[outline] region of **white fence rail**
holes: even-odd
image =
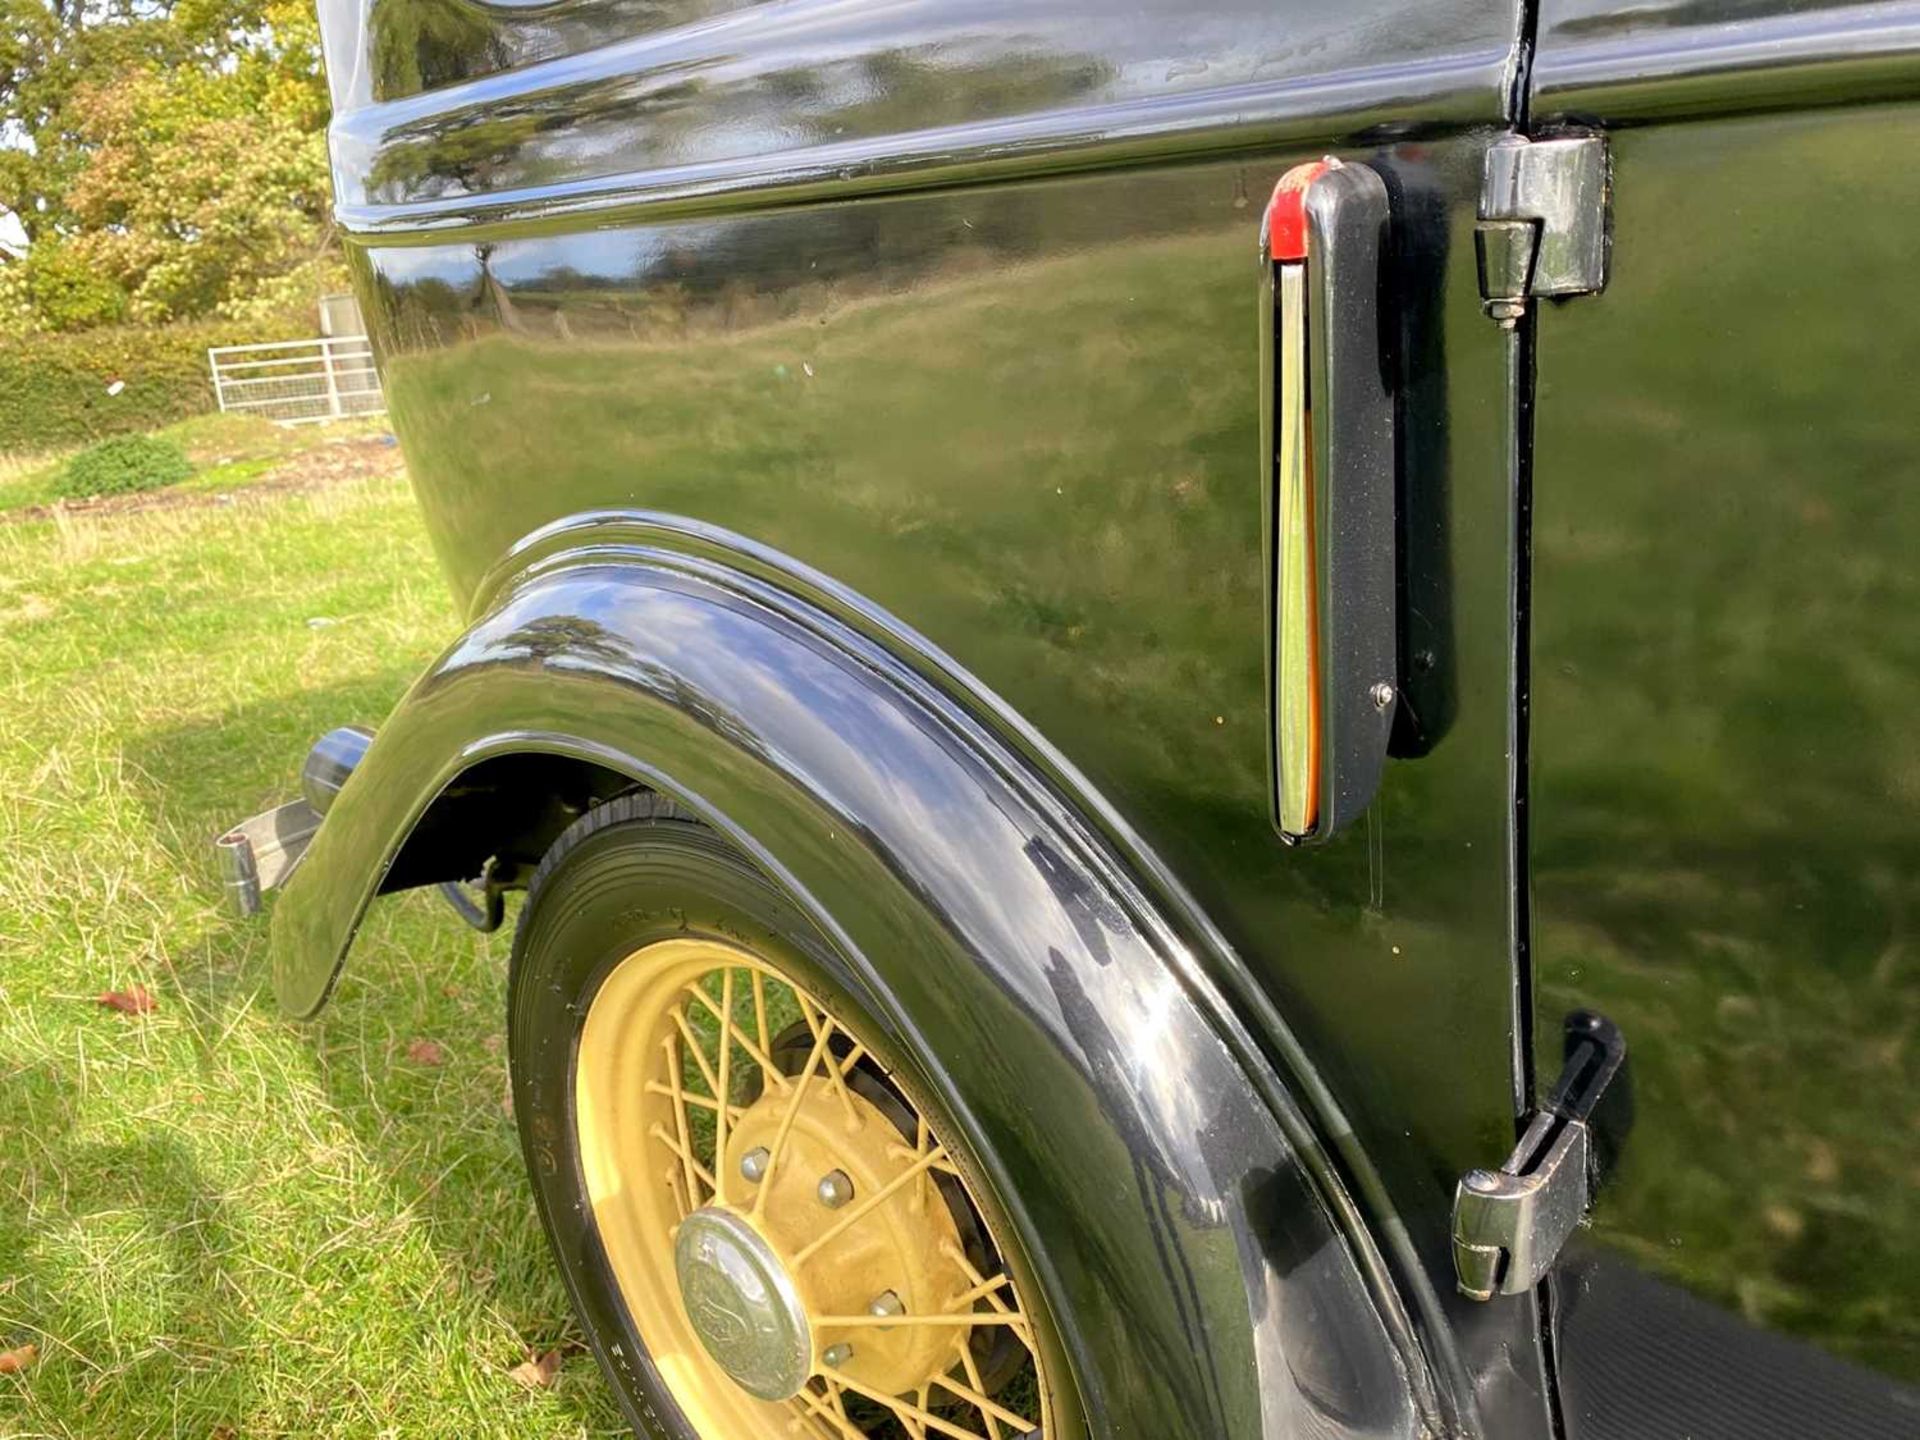
[[[385,406],[369,342],[365,334],[209,348],[208,357],[220,411],[258,414],[285,424],[313,423],[384,412]]]

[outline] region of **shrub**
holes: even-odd
[[[87,498],[125,494],[167,486],[188,478],[194,469],[182,449],[174,442],[145,434],[111,438],[72,457],[53,487],[56,494],[65,498]]]
[[[149,431],[216,407],[206,353],[209,346],[297,337],[313,330],[309,316],[254,323],[216,322],[146,327],[114,326],[65,334],[36,334],[0,340],[0,453],[38,451],[95,441],[117,433]]]

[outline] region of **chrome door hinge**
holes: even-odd
[[[1610,175],[1606,141],[1597,134],[1533,140],[1511,133],[1494,143],[1486,153],[1476,235],[1481,293],[1489,315],[1508,327],[1518,320],[1532,297],[1565,297],[1599,292],[1606,284],[1609,244]]]
[[[1565,1025],[1565,1060],[1562,1073],[1545,1106],[1534,1116],[1508,1161],[1497,1171],[1473,1169],[1458,1184],[1453,1209],[1453,1249],[1457,1288],[1466,1297],[1479,1301],[1530,1290],[1546,1275],[1570,1234],[1583,1218],[1631,1118],[1630,1090],[1625,1078],[1626,1045],[1616,1026],[1597,1014],[1581,1011],[1568,1016]]]

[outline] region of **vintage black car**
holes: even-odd
[[[237,899],[272,888],[275,983],[293,1016],[315,1013],[377,895],[437,884],[482,928],[522,891],[506,1021],[518,1125],[537,1202],[593,1351],[639,1432],[672,1440],[1359,1437],[1883,1437],[1920,1435],[1920,1114],[1915,1105],[1920,846],[1920,501],[1920,5],[1780,0],[322,0],[338,208],[399,436],[444,570],[471,622],[378,729],[335,731],[308,758],[306,798],[225,837]]]

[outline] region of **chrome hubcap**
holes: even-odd
[[[767,1241],[739,1214],[709,1206],[692,1213],[681,1223],[675,1242],[675,1262],[681,1297],[697,1337],[726,1374],[749,1393],[767,1400],[786,1400],[800,1392],[812,1370],[812,1338],[806,1308],[785,1268]]]

